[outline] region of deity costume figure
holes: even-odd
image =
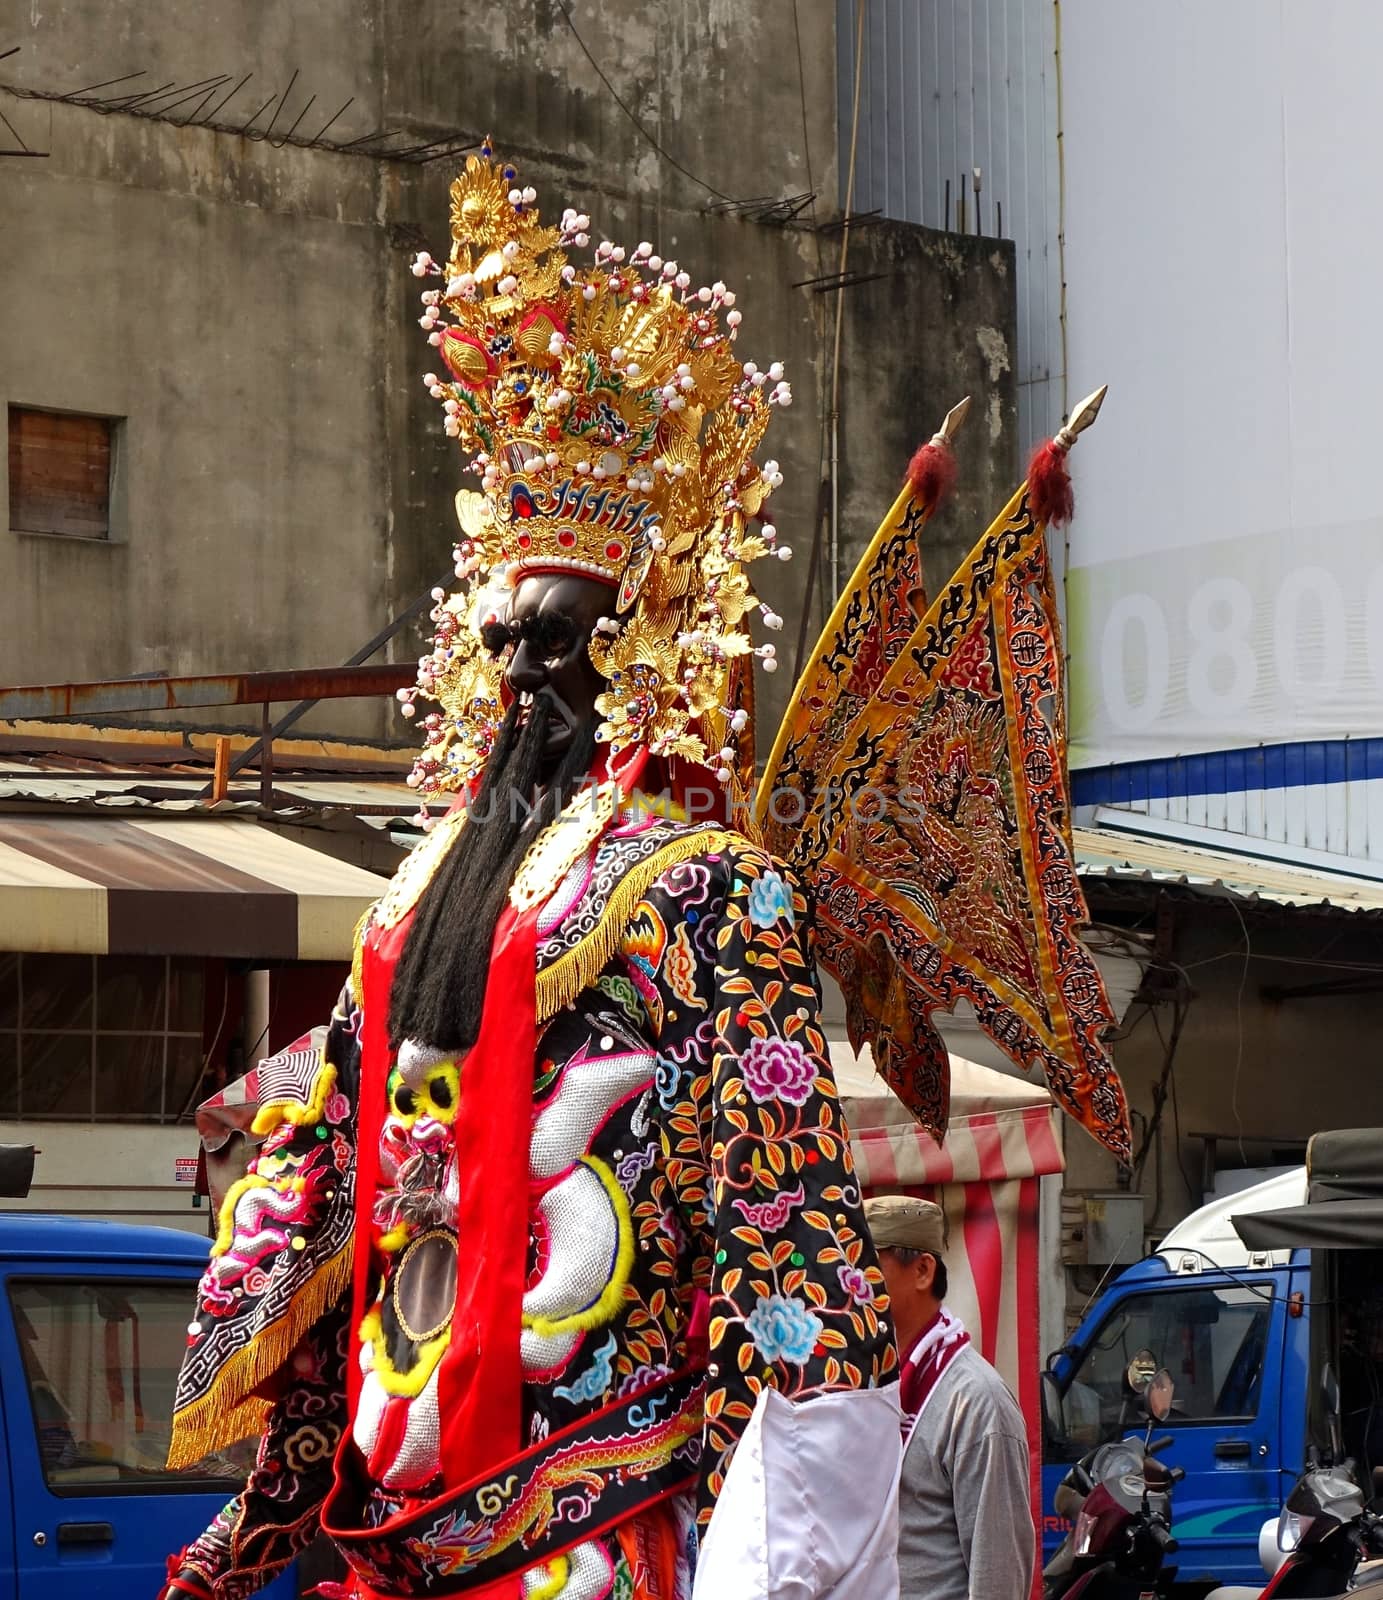
[[[597,1600],[748,1600],[790,1577],[802,1599],[887,1600],[896,1593],[897,1358],[829,1064],[815,960],[842,984],[851,1034],[925,1126],[945,1137],[948,1059],[929,1017],[964,1000],[1021,1071],[1043,1071],[1059,1104],[1117,1154],[1128,1154],[1127,1111],[1102,1039],[1114,1019],[1079,929],[1086,915],[1071,853],[1060,642],[1043,529],[1071,508],[1064,458],[1101,399],[1078,407],[944,592],[926,604],[917,538],[955,472],[949,444],[963,404],[922,450],[805,668],[755,797],[751,665],[777,666],[746,624],[782,625],[751,592],[744,565],[785,551],[762,510],[779,468],[753,460],[773,408],[792,399],[781,368],[738,359],[735,296],[639,246],[600,244],[582,269],[590,220],[571,211],[545,228],[534,195],[486,148],[453,184],[450,259],[419,255],[424,327],[442,369],[424,379],[482,486],[458,496],[457,592],[434,591],[436,643],[402,702],[426,732],[411,784],[448,805],[361,924],[351,979],[320,1042],[303,1041],[203,1108],[212,1125],[243,1127],[255,1155],[225,1194],[177,1394],[172,1464],[259,1432],[263,1444],[244,1491],[170,1565],[169,1595],[241,1600],[325,1530],[363,1596]]]
[[[425,325],[446,372],[426,378],[483,486],[459,497],[458,594],[436,597],[437,643],[419,682],[434,704],[414,784],[457,802],[406,861],[361,926],[355,965],[319,1052],[291,1051],[257,1069],[251,1170],[226,1195],[178,1389],[173,1460],[194,1461],[218,1440],[264,1435],[247,1487],[170,1565],[170,1591],[233,1600],[263,1586],[323,1528],[349,1562],[352,1593],[418,1597],[490,1592],[532,1600],[683,1599],[733,1451],[768,1389],[812,1420],[823,1396],[861,1402],[837,1469],[888,1494],[894,1467],[879,1444],[896,1434],[896,1358],[822,1031],[807,900],[791,873],[745,833],[753,763],[747,666],[774,656],[744,630],[753,600],[741,564],[775,548],[772,527],[749,528],[779,473],[752,460],[773,406],[791,398],[780,369],[743,365],[731,349],[740,317],[724,284],[695,290],[674,262],[602,244],[582,272],[566,256],[587,244],[584,216],[544,228],[529,189],[486,152],[454,184],[450,261],[420,257]]]

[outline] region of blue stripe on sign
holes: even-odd
[[[1167,798],[1335,784],[1366,779],[1383,780],[1383,737],[1354,740],[1314,741],[1256,747],[1087,768],[1072,773],[1072,800],[1076,806],[1123,805]]]

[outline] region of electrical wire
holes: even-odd
[[[1232,1083],[1231,1108],[1236,1124],[1240,1160],[1242,1165],[1248,1165],[1244,1147],[1244,1133],[1242,1115],[1239,1104],[1239,1092],[1244,1049],[1243,1000],[1252,955],[1251,942],[1245,920],[1237,902],[1230,900],[1239,922],[1244,943],[1243,964],[1236,1000],[1236,1056]]]
[[[662,159],[684,176],[717,199],[733,204],[740,203],[701,178],[671,155],[646,128],[631,108],[619,94],[584,41],[570,13],[566,0],[557,0],[558,8],[579,47],[603,85],[630,122]]]
[[[1237,1275],[1235,1271],[1225,1267],[1195,1247],[1171,1246],[1172,1252],[1182,1256],[1194,1256],[1214,1270],[1222,1274],[1238,1287],[1253,1294],[1261,1300],[1271,1303],[1277,1298],[1275,1286],[1270,1286],[1265,1290],[1261,1284],[1255,1284]],[[1327,1308],[1343,1303],[1338,1295],[1319,1300],[1302,1300],[1298,1303],[1304,1309]],[[1166,1247],[1165,1241],[1157,1253],[1161,1254]],[[1265,1268],[1264,1270],[1278,1270],[1282,1269]]]
[[[1195,1191],[1185,1166],[1180,1123],[1176,1073],[1174,1063],[1168,1074],[1168,1084],[1173,1116],[1173,1131],[1177,1166],[1188,1196],[1194,1199]],[[1154,1015],[1154,1027],[1160,1042],[1164,1044],[1158,1019]]]
[[[814,481],[818,488],[812,554],[808,566],[791,681],[794,686],[801,676],[812,626],[811,617],[816,576],[820,555],[820,527],[823,503],[821,493],[828,445],[827,420],[823,413],[819,420],[818,439],[818,462]],[[799,94],[803,133],[803,145],[811,214],[816,276],[819,280],[825,277],[822,240],[816,202],[816,189],[808,129],[808,113],[798,5],[800,0],[792,0],[794,32],[798,68]],[[816,331],[818,368],[824,370],[826,355],[826,322],[821,295],[810,295],[811,312]]]
[[[204,1057],[201,1069],[188,1094],[177,1117],[178,1122],[184,1121],[192,1110],[197,1096],[200,1092],[207,1075],[227,1015],[229,992],[228,971],[223,963],[222,967],[223,983],[223,997],[220,1015],[209,1047]]]

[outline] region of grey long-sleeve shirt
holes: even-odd
[[[909,1438],[901,1475],[899,1563],[901,1600],[1028,1600],[1035,1554],[1035,1533],[1030,1508],[1029,1454],[1023,1416],[1001,1378],[973,1347],[967,1347],[947,1366]]]

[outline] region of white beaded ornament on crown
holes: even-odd
[[[776,462],[752,460],[774,406],[792,403],[781,363],[740,362],[732,349],[742,317],[724,283],[693,288],[690,275],[643,241],[631,250],[602,241],[585,269],[570,263],[566,251],[588,249],[590,219],[568,208],[559,228],[542,227],[533,188],[521,186],[514,168],[494,160],[488,143],[452,185],[452,250],[445,266],[421,252],[412,271],[427,280],[421,322],[444,370],[426,373],[424,384],[441,405],[443,430],[467,450],[482,493],[458,495],[457,594],[435,593],[436,645],[420,663],[417,689],[399,691],[406,716],[422,694],[442,707],[422,718],[428,742],[409,782],[425,794],[461,790],[484,766],[500,716],[500,665],[486,657],[478,631],[517,580],[529,573],[573,572],[611,584],[611,606],[590,643],[591,657],[609,685],[596,701],[612,756],[636,746],[709,766],[727,786],[753,774],[746,669],[752,659],[774,672],[776,647],[753,645],[744,623],[755,608],[771,630],[783,622],[753,596],[743,565],[766,554],[789,558],[771,523],[748,527],[782,477]]]

